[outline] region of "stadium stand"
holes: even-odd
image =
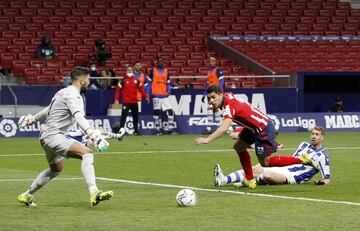
[[[204,75],[204,60],[211,55],[215,55],[224,69],[225,75],[251,75],[244,66],[236,65],[233,61],[208,50],[206,38],[211,35],[224,36],[232,35],[243,36],[355,36],[360,35],[358,28],[360,9],[352,9],[349,3],[336,0],[295,0],[291,1],[275,0],[218,0],[186,1],[162,0],[146,1],[141,0],[127,1],[90,0],[85,2],[72,0],[59,1],[17,1],[3,0],[0,4],[0,28],[2,32],[0,37],[1,63],[3,67],[11,68],[16,75],[24,75],[26,83],[59,83],[63,74],[62,70],[67,70],[74,65],[88,61],[90,53],[94,50],[94,41],[103,37],[113,53],[113,58],[109,60],[109,66],[122,70],[123,65],[139,59],[143,62],[150,65],[155,56],[160,55],[164,57],[169,67],[174,71],[173,75]],[[267,41],[262,43],[230,44],[241,52],[271,68],[281,73],[303,70],[349,71],[359,70],[359,58],[354,55],[358,53],[356,41],[342,44],[334,42],[323,44],[316,42],[305,44]],[[33,56],[34,49],[43,34],[49,34],[57,50],[58,57],[57,61],[36,66],[41,77],[28,71],[34,69]],[[298,53],[296,59],[288,53]],[[58,69],[54,72],[49,72],[48,68]]]

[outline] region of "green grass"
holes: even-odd
[[[84,180],[53,180],[36,194],[37,208],[27,208],[17,204],[15,197],[29,186],[31,180],[5,182],[4,179],[28,179],[35,178],[39,172],[48,166],[44,155],[18,156],[1,156],[9,154],[39,154],[44,153],[36,138],[18,138],[14,139],[0,139],[0,184],[1,202],[0,230],[216,230],[312,230],[357,230],[360,226],[360,206],[262,197],[251,195],[240,195],[223,192],[212,192],[196,191],[199,200],[198,205],[192,208],[178,207],[175,202],[175,195],[180,189],[97,180],[99,188],[106,190],[114,190],[115,194],[114,198],[95,207],[90,207],[88,193]],[[208,145],[196,146],[194,142],[195,136],[186,135],[159,136],[125,137],[123,142],[112,141],[109,152],[95,155],[96,176],[100,177],[166,184],[190,186],[207,189],[216,189],[212,185],[212,169],[215,163],[221,163],[223,170],[227,173],[239,168],[238,158],[231,149],[233,141],[226,136]],[[360,167],[358,133],[328,133],[325,142],[331,162],[331,184],[326,186],[315,186],[311,182],[300,185],[259,186],[254,190],[243,189],[239,191],[254,193],[360,203],[360,182],[359,173]],[[300,142],[309,140],[309,134],[303,133],[280,134],[279,141],[285,144],[286,150],[281,150],[277,153],[290,155]],[[81,177],[80,160],[65,160],[65,172],[58,178]],[[253,164],[257,162],[253,151],[251,151]],[[228,186],[226,190],[238,190]]]

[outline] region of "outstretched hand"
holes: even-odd
[[[195,139],[195,143],[198,145],[201,144],[205,144],[209,143],[208,139],[207,138],[199,137]]]
[[[35,123],[36,121],[34,116],[30,114],[26,114],[28,115],[22,116],[20,117],[18,121],[18,125],[20,128],[24,128],[31,125]]]

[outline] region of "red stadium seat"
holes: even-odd
[[[202,60],[187,60],[187,66],[190,67],[198,68],[202,66]]]
[[[193,47],[188,45],[180,45],[182,46],[178,46],[178,51],[181,52],[186,52],[191,53],[193,51]]]
[[[15,60],[14,62],[13,60],[12,67],[12,72],[15,77],[23,77],[24,75],[24,69],[30,66],[29,61],[21,61]]]
[[[184,67],[182,68],[181,69],[181,74],[183,75],[190,76],[194,76],[198,75],[198,69],[193,67]]]
[[[60,8],[70,9],[74,9],[75,7],[75,2],[60,2],[59,5]]]
[[[1,66],[5,69],[11,69],[13,61],[15,61],[17,58],[17,54],[6,53],[2,53],[0,57],[1,58],[0,62],[1,60]]]
[[[75,38],[70,38],[65,40],[66,45],[71,46],[77,46],[82,44],[83,42],[83,40]]]
[[[55,76],[59,73],[57,68],[45,67],[43,67],[41,73],[42,71],[42,74],[49,76]]]
[[[170,66],[172,67],[176,67],[181,68],[185,66],[186,66],[186,61],[184,60],[173,60],[170,62]]]
[[[39,75],[40,73],[40,69],[38,68],[25,68],[24,70],[24,74],[25,78],[31,77],[35,77]]]
[[[166,46],[162,46],[162,52],[171,53],[177,52],[175,51],[177,50],[175,46],[168,45]]]
[[[174,53],[174,59],[179,60],[187,60],[189,58],[189,54],[187,53]]]

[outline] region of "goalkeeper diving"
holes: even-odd
[[[22,116],[18,122],[19,127],[24,127],[29,126],[39,121],[45,121],[41,129],[39,141],[45,152],[49,167],[41,172],[26,191],[18,196],[17,200],[21,203],[27,206],[36,206],[33,200],[34,193],[61,173],[64,168],[64,158],[73,158],[81,160],[81,171],[89,190],[90,198],[90,204],[94,206],[104,200],[108,200],[113,197],[113,191],[100,191],[96,185],[94,165],[94,157],[91,149],[80,142],[67,136],[68,131],[72,128],[75,122],[85,135],[87,135],[98,151],[106,151],[109,145],[101,131],[93,129],[85,118],[84,106],[84,102],[80,93],[85,93],[90,81],[90,69],[83,67],[74,67],[70,73],[72,84],[65,88],[58,91],[52,99],[50,105],[34,115],[30,115]]]

